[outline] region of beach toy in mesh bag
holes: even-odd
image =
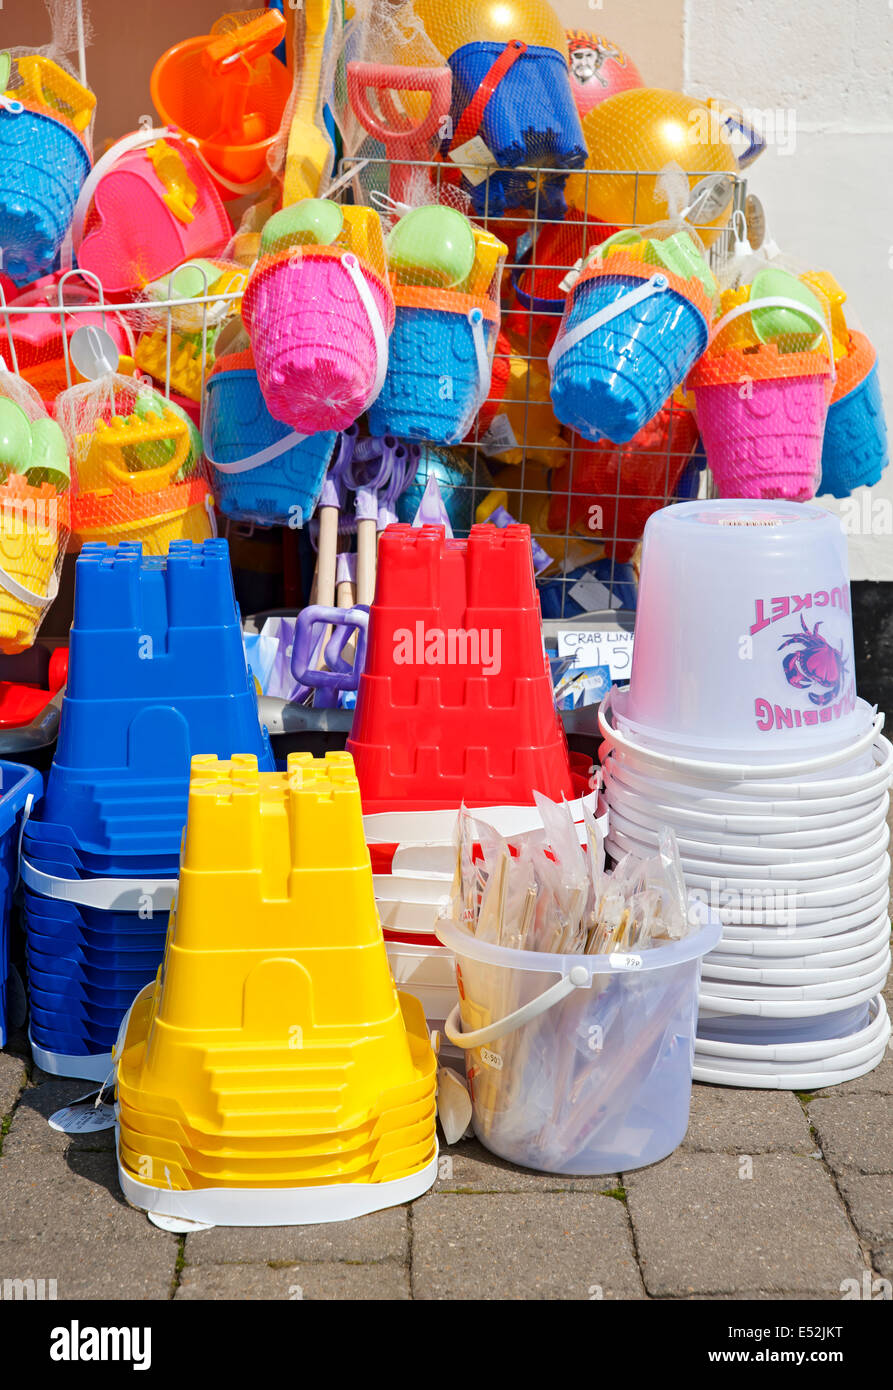
[[[251,341],[260,386],[271,415],[304,435],[347,428],[377,398],[384,382],[388,361],[388,340],[394,321],[394,305],[388,281],[385,247],[378,215],[373,209],[339,205],[325,199],[307,199],[275,213],[263,229],[260,257],[251,274],[242,300],[242,317]]]
[[[677,92],[657,88],[639,87],[612,95],[593,108],[583,119],[583,132],[588,153],[584,172],[570,175],[565,190],[568,205],[604,222],[619,226],[649,226],[666,214],[661,172],[671,162],[684,172],[690,210],[688,220],[696,225],[703,245],[709,247],[731,214],[734,175],[739,167],[726,123],[709,104]]]
[[[151,77],[152,101],[163,122],[182,131],[194,144],[204,166],[212,173],[218,192],[227,200],[266,189],[273,177],[268,160],[292,91],[292,79],[287,67],[272,53],[285,36],[286,23],[280,11],[272,10],[226,14],[213,25],[211,33],[187,39],[165,52],[155,65]]]
[[[568,462],[550,474],[551,495],[548,513],[549,529],[558,533],[572,531],[590,538],[603,537],[606,553],[621,563],[630,560],[643,534],[647,519],[676,495],[683,475],[697,443],[697,428],[689,411],[673,398],[626,445],[604,440],[593,442],[576,440]]]
[[[134,352],[135,364],[163,386],[169,378],[173,390],[190,401],[199,402],[213,351],[222,328],[238,319],[241,297],[249,271],[235,262],[222,259],[198,258],[185,262],[174,271],[155,280],[144,288],[148,306],[139,316],[144,329]],[[169,300],[194,301],[171,308],[153,309],[151,304]]]
[[[0,371],[0,652],[10,655],[32,646],[47,610],[58,592],[58,578],[69,538],[71,477],[68,446],[60,426],[49,416],[35,389],[3,367]]]
[[[815,495],[819,483],[823,435],[835,374],[833,341],[823,305],[807,284],[785,268],[765,265],[747,284],[723,292],[719,319],[709,348],[691,372],[687,383],[693,394],[702,444],[720,496],[806,501]]]
[[[79,541],[142,541],[144,554],[165,554],[172,540],[204,541],[215,534],[212,494],[204,471],[201,435],[181,408],[144,384],[108,371],[61,394],[57,403],[57,415],[75,464],[78,491],[72,513],[72,529]]]
[[[334,430],[302,435],[271,415],[263,398],[251,350],[218,356],[207,382],[203,431],[206,458],[210,466],[218,509],[229,519],[301,527],[313,514],[338,437]]]
[[[220,255],[232,237],[232,226],[212,178],[195,148],[179,131],[163,128],[135,131],[114,144],[97,162],[80,191],[72,222],[72,237],[79,266],[96,274],[110,295],[140,290],[153,281],[168,274],[190,258]]]
[[[535,208],[546,216],[562,216],[566,210],[564,187],[568,171],[584,167],[586,146],[571,86],[563,40],[560,47],[539,46],[515,36],[508,41],[470,42],[453,52],[447,60],[453,75],[451,115],[452,130],[442,149],[443,158],[461,172],[461,186],[478,215],[499,215],[511,207]]]
[[[571,84],[577,107],[582,118],[596,105],[617,93],[645,85],[632,59],[621,49],[604,36],[596,33],[579,30],[568,30],[566,38],[570,64]]]
[[[52,270],[71,223],[78,194],[92,167],[87,139],[96,97],[58,62],[43,54],[20,52],[15,56],[0,52],[0,246],[3,252],[2,270],[16,285],[25,285]]]
[[[562,326],[548,359],[552,378],[551,396],[557,417],[589,439],[606,438],[622,444],[632,439],[665,404],[706,348],[719,290],[694,230],[676,219],[640,232],[628,228],[597,246],[569,290]]]
[[[824,304],[830,320],[836,370],[836,377],[826,420],[821,459],[821,492],[840,498],[848,497],[856,487],[873,485],[879,481],[888,461],[887,427],[879,378],[877,352],[870,340],[854,323],[851,314],[844,314],[845,293],[828,271],[802,273],[801,278]]]
[[[392,434],[402,438],[453,444],[463,438],[488,394],[499,322],[499,288],[506,247],[454,208],[433,204],[409,209],[394,225],[386,241],[395,311],[394,327],[389,343],[388,371],[381,391],[368,414],[373,435]]]

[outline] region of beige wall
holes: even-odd
[[[87,55],[88,76],[99,98],[95,147],[138,127],[140,115],[153,113],[149,93],[149,74],[159,55],[181,39],[207,31],[215,19],[228,10],[253,7],[250,0],[140,0],[84,0],[95,36]],[[684,0],[556,0],[552,0],[566,26],[602,33],[629,52],[647,84],[677,88],[682,84]],[[42,46],[50,38],[49,21],[41,0],[3,0],[0,9],[0,41],[4,45]]]

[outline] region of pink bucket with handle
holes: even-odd
[[[388,286],[353,253],[336,247],[314,246],[296,248],[262,258],[253,272],[242,301],[242,316],[252,343],[259,383],[270,414],[303,434],[348,428],[380,394],[387,370],[388,338],[394,324],[394,305]]]
[[[705,353],[689,375],[688,384],[694,393],[697,422],[707,459],[720,497],[806,501],[815,496],[820,481],[823,435],[834,376],[833,351],[827,324],[803,306],[779,297],[760,302],[791,309],[815,321],[828,343],[828,351],[781,352],[775,344],[764,343],[754,348]],[[751,304],[743,304],[728,312],[715,327],[714,344],[728,324],[751,311]]]

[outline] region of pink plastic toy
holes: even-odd
[[[72,225],[72,234],[79,265],[97,274],[109,294],[141,288],[191,258],[220,254],[232,237],[233,229],[213,179],[193,147],[176,132],[161,129],[137,132],[116,143],[97,163],[81,190]]]
[[[260,387],[271,415],[304,434],[343,429],[352,424],[379,394],[387,369],[387,340],[394,323],[394,304],[385,281],[354,253],[335,246],[304,246],[262,257],[251,276],[242,301],[242,317],[251,339]]]

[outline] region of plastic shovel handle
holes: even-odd
[[[347,84],[349,101],[354,114],[368,133],[383,141],[389,158],[409,157],[420,151],[423,155],[428,141],[437,132],[444,117],[450,112],[452,75],[450,68],[407,68],[397,65],[352,62],[347,65]],[[409,116],[397,109],[389,95],[393,92],[429,92],[431,97],[428,113],[416,126],[408,126]],[[372,107],[368,97],[368,89],[377,91],[383,115],[395,123],[386,127]]]
[[[592,979],[591,973],[584,966],[574,966],[569,972],[547,990],[500,1021],[470,1032],[462,1032],[459,1027],[460,1017],[460,1006],[457,1002],[444,1024],[444,1033],[451,1043],[467,1050],[476,1048],[502,1037],[542,1014],[569,995],[574,989],[591,987]]]
[[[604,324],[611,321],[629,309],[658,293],[662,293],[668,289],[670,283],[664,274],[655,274],[649,279],[581,323],[557,340],[548,357],[549,370],[554,370],[555,365],[567,351]]]

